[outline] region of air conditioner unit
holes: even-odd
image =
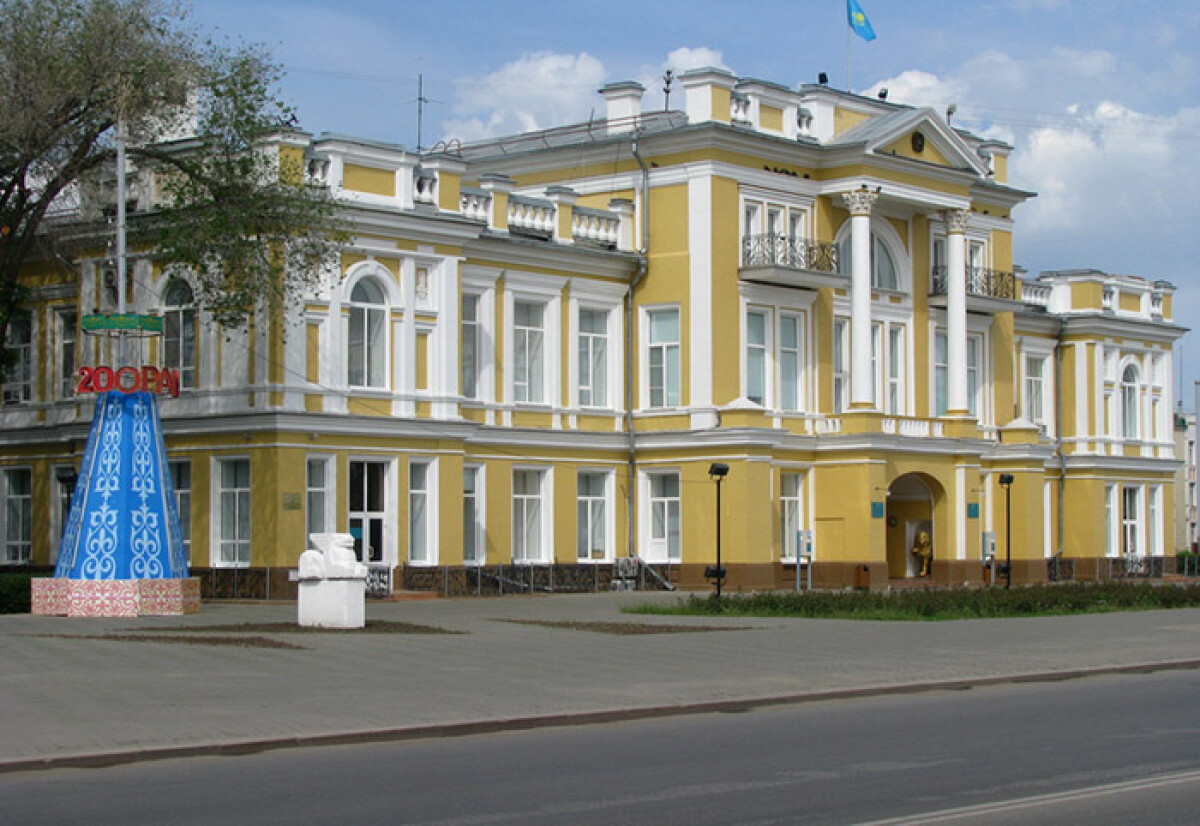
[[[639,570],[639,559],[635,557],[618,557],[616,560],[616,577],[626,579],[637,577]]]

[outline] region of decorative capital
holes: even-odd
[[[948,210],[942,213],[949,234],[965,234],[968,225],[970,220],[970,212],[967,210]]]
[[[842,195],[844,201],[852,216],[869,216],[878,197],[878,191],[867,190],[865,187]]]

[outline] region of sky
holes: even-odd
[[[1193,409],[1200,366],[1200,4],[1189,0],[859,0],[878,38],[870,42],[848,36],[845,0],[602,0],[413,2],[409,0],[194,0],[193,22],[225,39],[266,45],[285,73],[279,95],[297,108],[301,128],[427,148],[444,139],[473,140],[603,117],[601,85],[635,79],[647,87],[643,107],[662,108],[662,73],[712,65],[793,88],[826,72],[833,87],[873,95],[886,86],[891,102],[944,109],[955,103],[954,125],[1011,143],[1010,185],[1039,194],[1016,210],[1015,263],[1034,275],[1046,270],[1091,268],[1174,283],[1176,323],[1197,328],[1176,347],[1177,393],[1187,409]],[[670,105],[681,109],[682,93],[676,82]]]

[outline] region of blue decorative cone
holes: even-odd
[[[85,452],[60,548],[55,577],[76,580],[131,580],[188,578],[179,518],[167,463],[156,396],[147,392],[126,393],[113,391],[99,394]]]

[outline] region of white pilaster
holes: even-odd
[[[864,188],[842,195],[851,215],[851,254],[852,260],[851,289],[851,408],[874,408],[872,371],[871,258],[870,213],[879,194]]]
[[[969,414],[967,371],[967,330],[965,233],[970,216],[966,210],[954,210],[945,212],[947,235],[947,368],[948,376],[947,411],[949,415],[965,416]]]

